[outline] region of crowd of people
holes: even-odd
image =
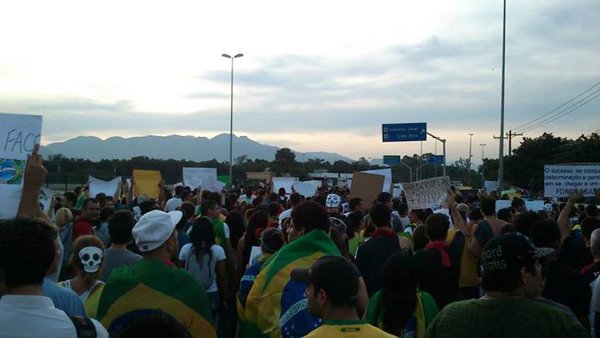
[[[23,192],[17,218],[0,220],[0,337],[305,337],[584,337],[600,335],[600,220],[596,204],[578,204],[582,198],[576,192],[564,203],[556,203],[545,210],[527,211],[523,200],[515,196],[510,207],[496,212],[496,199],[485,194],[465,196],[451,189],[439,208],[409,210],[402,197],[394,199],[384,191],[373,202],[349,197],[347,190],[323,187],[312,197],[281,189],[273,194],[261,188],[232,189],[218,193],[181,186],[169,190],[159,181],[160,193],[156,199],[133,195],[133,187],[113,196],[89,196],[86,186],[54,198],[50,212],[42,212],[38,200],[46,172],[36,151],[26,165]]]

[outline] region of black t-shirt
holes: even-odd
[[[569,307],[578,318],[585,317],[589,314],[591,295],[591,289],[588,283],[587,284],[580,272],[556,261],[552,261],[548,263],[548,275],[543,295],[544,297]]]
[[[442,263],[441,253],[436,250],[423,249],[417,252],[414,257],[416,264],[417,274],[420,290],[427,292],[433,296],[440,310],[446,305],[456,300],[459,292],[459,281],[462,252],[464,248],[465,239],[463,234],[459,232],[455,235],[454,239],[446,249],[451,262],[451,267],[445,267]]]
[[[399,238],[395,235],[390,236],[383,236],[373,237],[359,246],[356,259],[358,268],[365,281],[365,282],[369,296],[371,296],[382,288],[381,273],[382,268],[388,257],[396,252],[401,250],[399,243]]]
[[[589,249],[585,247],[581,240],[578,240],[571,236],[568,236],[563,242],[560,252],[558,261],[563,264],[576,270],[579,271],[584,267],[589,264],[593,262],[593,258]]]

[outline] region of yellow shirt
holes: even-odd
[[[462,253],[461,262],[459,283],[459,287],[473,287],[479,285],[479,279],[477,275],[478,263],[478,258],[473,255],[468,249],[468,244],[466,239]],[[446,243],[450,244],[452,242],[456,234],[459,230],[453,228],[448,231]]]
[[[391,335],[376,327],[369,324],[365,321],[361,320],[357,320],[353,321],[326,321],[319,327],[309,333],[305,338],[318,338],[341,337],[346,337],[351,338],[355,337],[384,338],[396,338],[395,336]]]

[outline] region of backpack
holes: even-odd
[[[206,290],[210,287],[213,282],[216,275],[215,271],[211,271],[211,263],[214,258],[215,257],[211,257],[207,264],[204,264],[204,255],[200,255],[199,263],[197,259],[196,260],[195,248],[192,246],[188,255],[185,263],[185,267],[186,271],[190,272],[199,284]]]
[[[73,235],[73,222],[69,222],[71,223],[66,224],[60,229],[59,233],[60,239],[64,249],[63,252],[63,260],[62,264],[66,267],[69,263],[69,260],[72,253]]]

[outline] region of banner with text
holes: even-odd
[[[581,191],[583,197],[593,197],[598,194],[600,187],[600,164],[592,164],[588,165],[546,165],[544,169],[544,193],[545,197],[568,197],[576,189]]]
[[[447,177],[438,177],[419,181],[403,183],[403,186],[409,209],[425,209],[430,208],[434,209],[440,207],[445,200],[447,196],[448,189],[450,188],[450,179]]]
[[[32,153],[35,144],[40,144],[42,125],[42,117],[32,115],[0,114],[0,219],[14,218],[16,216],[21,197],[23,185],[23,179],[27,158]]]

